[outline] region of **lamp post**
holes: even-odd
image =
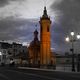
[[[78,40],[79,38],[80,40],[80,35],[78,34],[79,35],[74,35],[76,34],[72,31],[71,33],[70,31],[70,37],[67,36],[65,40],[68,42],[71,42],[72,48],[70,50],[72,53],[72,71],[75,71],[75,65],[74,52],[74,42]]]

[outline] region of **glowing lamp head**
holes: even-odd
[[[69,33],[72,35],[70,36],[74,36],[74,32]]]
[[[66,36],[65,41],[69,42],[70,40],[68,36],[67,38]]]
[[[80,34],[78,34],[77,37],[77,39],[80,39]]]

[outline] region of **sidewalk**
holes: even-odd
[[[54,72],[52,71],[63,72],[67,72],[72,73],[76,73],[80,74],[80,72],[72,72],[71,70],[69,71],[65,70],[61,70],[57,69],[56,70],[52,69],[48,69],[36,68],[24,67],[18,67],[18,69],[25,69],[23,70],[27,69],[36,70],[40,71],[38,70],[43,71],[49,71]]]

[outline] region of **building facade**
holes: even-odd
[[[28,61],[27,60],[27,57],[26,59],[28,52],[27,46],[23,46],[22,44],[14,42],[11,44],[7,42],[0,42],[0,63],[2,63],[9,64],[10,60],[10,59],[14,59],[15,62],[18,63],[16,62],[20,63],[24,60]]]
[[[29,59],[31,64],[38,64],[39,65],[40,63],[40,66],[44,66],[52,64],[55,64],[55,55],[52,53],[51,48],[51,37],[50,32],[51,34],[50,30],[51,26],[51,22],[50,18],[47,14],[47,11],[45,6],[44,9],[42,17],[41,17],[39,22],[40,24],[40,42],[38,39],[38,32],[36,29],[34,32],[34,39],[30,44],[29,49],[28,47],[29,51]]]
[[[51,40],[50,33],[51,21],[47,14],[47,11],[45,6],[44,9],[43,15],[40,19],[40,62],[43,66],[44,65],[48,64],[46,65],[50,64],[51,60],[51,52],[50,54],[51,50],[50,47],[51,49],[51,41],[50,43]]]
[[[2,63],[6,63],[7,64],[9,59],[8,56],[9,58],[8,49],[12,46],[8,43],[6,42],[0,42],[0,65]]]
[[[34,38],[32,42],[30,44],[29,49],[28,47],[29,51],[29,60],[30,64],[34,64],[32,65],[37,64],[38,64],[40,60],[40,41],[38,39],[38,31],[36,29],[34,32]]]

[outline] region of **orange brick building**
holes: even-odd
[[[30,43],[29,50],[29,59],[31,64],[36,64],[45,65],[54,64],[55,62],[55,55],[51,53],[51,35],[50,34],[51,22],[50,18],[47,14],[47,11],[45,6],[44,9],[42,17],[41,17],[39,22],[40,24],[40,42],[38,39],[38,32],[36,29],[34,32],[34,40]]]

